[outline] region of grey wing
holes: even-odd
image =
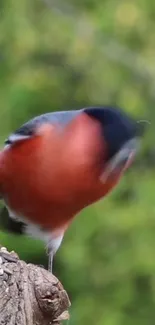
[[[58,123],[62,125],[62,126],[66,126],[70,121],[83,111],[84,110],[73,110],[71,111],[63,111],[48,113],[38,116],[24,124],[8,137],[5,141],[5,145],[10,145],[15,143],[18,141],[25,140],[35,135],[36,129],[41,125],[45,123],[49,123],[54,124]]]

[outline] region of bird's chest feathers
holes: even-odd
[[[95,165],[91,155],[84,154],[80,157],[76,150],[64,150],[63,144],[58,141],[49,146],[47,142],[43,144],[39,137],[20,144],[8,150],[4,156],[4,180],[2,189],[2,193],[4,198],[12,210],[17,212],[18,215],[23,215],[31,220],[52,228],[63,225],[67,222],[78,212],[83,208],[102,196],[105,191],[96,179],[99,165]]]

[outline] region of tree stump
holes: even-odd
[[[31,264],[27,264],[23,261],[20,260],[17,254],[13,252],[9,253],[5,248],[1,247],[0,250],[0,325],[51,325],[49,324],[58,325],[64,320],[69,318],[68,309],[70,306],[70,302],[67,294],[60,282],[56,277],[43,268]]]

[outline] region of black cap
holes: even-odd
[[[99,121],[103,127],[103,131],[104,137],[107,143],[109,148],[108,159],[112,158],[125,144],[127,142],[132,139],[138,137],[136,138],[141,137],[144,132],[144,124],[142,123],[138,123],[120,109],[116,107],[111,107],[105,106],[107,107],[92,107],[84,109],[85,113]]]

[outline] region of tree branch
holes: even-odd
[[[70,306],[70,302],[67,294],[63,287],[57,278],[55,277],[46,270],[32,264],[27,264],[23,261],[20,260],[17,254],[13,252],[9,253],[5,248],[1,247],[0,250],[0,325],[51,325],[49,324],[59,325],[64,320],[69,318],[68,309]]]

